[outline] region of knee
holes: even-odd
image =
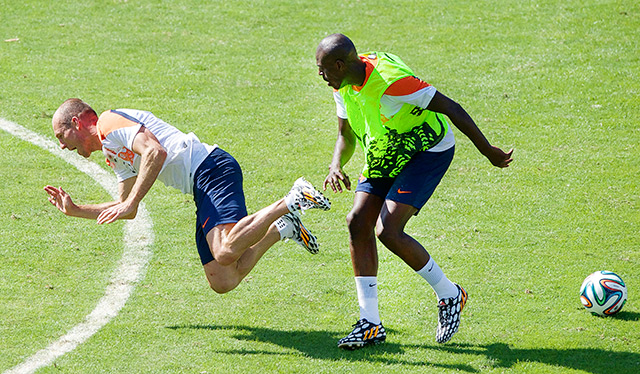
[[[364,235],[371,235],[373,228],[375,220],[373,221],[360,212],[355,211],[351,211],[346,217],[347,225],[351,237],[358,237]]]
[[[227,266],[233,264],[236,259],[234,255],[233,257],[233,252],[229,251],[218,251],[220,252],[214,254],[215,259],[219,264],[223,266]]]
[[[230,282],[216,282],[216,283],[209,281],[210,288],[215,292],[219,294],[223,294],[228,292],[234,289],[237,285],[233,284]]]
[[[207,278],[210,288],[215,292],[219,294],[223,294],[228,292],[236,288],[239,282],[231,277],[217,277],[212,274],[207,273]]]
[[[388,243],[393,243],[399,240],[403,233],[402,231],[395,227],[390,226],[384,223],[385,222],[380,222],[376,227],[376,236],[385,246],[389,247]]]

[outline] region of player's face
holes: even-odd
[[[78,154],[88,159],[91,153],[89,149],[88,139],[83,135],[81,131],[73,125],[68,127],[64,126],[54,126],[54,133],[59,142],[61,148],[63,149],[76,150]]]
[[[335,89],[340,89],[343,83],[345,76],[343,71],[344,63],[339,60],[333,60],[325,57],[323,53],[320,52],[316,54],[316,60],[319,71],[318,73],[328,84],[330,86]]]

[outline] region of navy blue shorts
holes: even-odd
[[[356,188],[356,192],[360,191],[379,196],[385,199],[409,205],[415,207],[419,211],[426,203],[433,193],[452,162],[454,154],[454,146],[448,150],[441,152],[430,152],[424,151],[416,153],[397,176],[393,178],[365,178],[361,176]]]
[[[196,230],[195,234],[198,251],[203,265],[214,260],[210,247],[206,239],[206,235],[213,227],[223,224],[236,223],[247,215],[243,185],[242,171],[237,161],[228,153],[217,147],[199,166],[194,176],[194,188],[193,195],[197,210]]]

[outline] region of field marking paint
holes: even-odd
[[[104,296],[100,299],[94,310],[88,315],[83,322],[73,327],[63,336],[45,348],[37,352],[22,363],[8,370],[3,374],[33,373],[40,368],[50,365],[59,357],[73,350],[88,339],[116,316],[123,307],[130,296],[137,282],[141,280],[151,255],[150,247],[154,240],[152,222],[144,204],[140,204],[136,218],[126,222],[124,229],[124,252],[106,288]],[[118,193],[117,183],[115,177],[94,163],[72,152],[64,151],[53,141],[10,121],[0,118],[0,129],[42,148],[59,157],[89,176],[102,186],[112,197],[117,198]]]

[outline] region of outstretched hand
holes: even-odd
[[[511,149],[506,153],[499,148],[491,145],[489,152],[485,155],[490,161],[494,166],[502,168],[508,167],[511,162],[513,161],[512,156],[514,149]]]
[[[323,184],[323,190],[327,191],[326,190],[329,185],[334,192],[335,193],[341,192],[343,191],[342,187],[341,182],[347,190],[351,190],[351,184],[348,176],[340,169],[335,169],[331,168],[330,171]]]
[[[66,215],[70,215],[72,209],[76,207],[68,193],[67,193],[59,186],[58,188],[48,185],[43,188],[49,194],[48,201]]]

